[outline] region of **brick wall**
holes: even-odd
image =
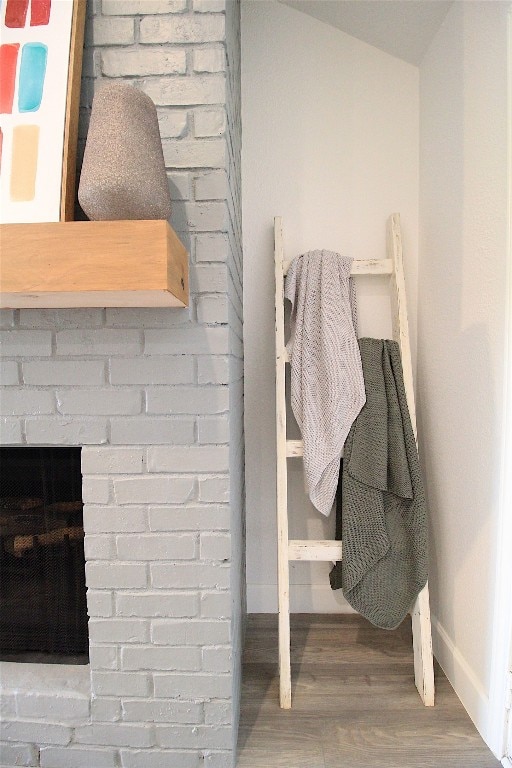
[[[230,0],[93,0],[88,2],[80,132],[82,148],[94,89],[105,79],[121,78],[144,89],[157,104],[165,158],[173,200],[172,224],[191,254],[191,305],[189,309],[101,309],[1,311],[0,315],[2,352],[1,443],[12,445],[82,445],[85,545],[90,624],[91,694],[82,687],[67,698],[56,685],[44,698],[35,679],[32,691],[17,687],[16,669],[5,678],[0,766],[168,768],[226,768],[234,763],[240,682],[240,659],[244,604],[242,281],[240,201],[240,119],[239,6]]]

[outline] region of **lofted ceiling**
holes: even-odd
[[[282,3],[341,30],[346,33],[401,59],[418,66],[440,26],[454,0],[278,0]]]

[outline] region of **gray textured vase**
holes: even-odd
[[[79,202],[83,210],[91,220],[156,219],[169,219],[171,212],[171,204],[155,105],[147,95],[132,86],[121,83],[112,83],[101,88],[94,98],[78,193]]]

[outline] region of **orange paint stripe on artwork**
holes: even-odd
[[[34,200],[38,160],[39,126],[33,125],[18,125],[13,128],[11,179],[10,178],[10,196],[12,202],[28,202]]]
[[[18,54],[20,48],[19,44],[4,44],[0,46],[0,113],[4,114],[8,114],[12,113],[12,109],[15,89],[16,73]]]

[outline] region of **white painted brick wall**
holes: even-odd
[[[114,645],[96,646],[91,644],[89,651],[90,662],[94,667],[96,669],[118,669],[119,665],[118,654],[118,646]]]
[[[20,745],[4,743],[0,745],[0,755],[1,765],[10,766],[38,766],[38,753],[35,746],[26,744],[27,745]]]
[[[203,706],[193,701],[171,701],[161,700],[143,701],[136,699],[122,699],[122,716],[124,721],[149,722],[163,722],[188,723],[197,724],[203,722]]]
[[[86,44],[91,46],[128,45],[132,44],[135,40],[135,36],[134,23],[133,19],[117,18],[102,18],[96,17],[93,24],[87,26],[86,31]]]
[[[18,364],[13,361],[2,361],[0,364],[0,385],[5,386],[15,385],[19,384],[20,377],[19,376]]]
[[[105,591],[95,591],[91,589],[88,589],[87,596],[88,617],[109,617],[113,615],[113,597],[111,592]]]
[[[163,139],[163,152],[166,165],[176,168],[189,168],[193,167],[204,168],[216,168],[220,165],[224,164],[226,148],[224,141],[217,139],[206,139],[199,139],[189,140],[183,139],[176,141],[169,139]]]
[[[198,505],[194,503],[194,507],[190,505],[149,507],[149,526],[151,531],[212,530],[229,530],[230,522],[230,512],[229,505],[211,504]]]
[[[139,76],[161,74],[185,74],[187,67],[185,50],[167,50],[155,46],[142,50],[138,48],[128,49],[123,48],[106,50],[101,53],[101,72],[108,77]]]
[[[227,477],[211,477],[213,478],[200,479],[198,484],[199,486],[199,500],[203,502],[228,502],[229,500],[230,491],[229,478]]]
[[[56,333],[56,356],[113,356],[118,355],[123,357],[140,353],[142,349],[143,338],[141,333],[137,330],[115,329],[102,328],[96,329],[64,330]]]
[[[203,647],[202,652],[202,666],[203,670],[213,672],[230,672],[232,669],[232,652],[230,646],[218,646],[214,647]],[[231,722],[232,713],[231,708],[231,702],[209,702],[205,704],[205,722],[209,722],[215,724],[227,724]]]
[[[104,724],[96,723],[85,726],[75,729],[74,736],[76,743],[99,745],[134,747],[150,747],[155,745],[155,734],[154,729],[146,724],[141,725],[113,723]]]
[[[205,262],[222,262],[227,261],[228,241],[227,235],[216,233],[205,234],[197,235],[195,239],[195,259],[196,263]]]
[[[8,445],[82,445],[86,569],[90,638],[91,696],[69,702],[64,695],[20,699],[19,713],[5,705],[0,765],[47,768],[227,768],[233,766],[238,704],[232,695],[238,684],[240,607],[231,616],[232,585],[240,584],[243,572],[239,559],[243,511],[241,449],[242,402],[234,383],[238,378],[240,343],[241,292],[239,142],[237,3],[221,0],[88,0],[80,125],[82,148],[97,80],[119,78],[144,90],[156,102],[173,205],[172,223],[190,252],[191,305],[189,310],[140,308],[0,311],[2,442]]]
[[[210,358],[217,355],[226,355],[228,351],[228,332],[224,329],[216,329],[197,325],[192,327],[174,329],[172,333],[167,332],[163,333],[160,329],[146,330],[145,335],[145,353],[149,355],[156,355],[160,354],[171,355],[181,354],[196,355],[206,354]]]
[[[193,0],[193,10],[197,12],[201,12],[208,13],[218,11],[223,11],[225,8],[225,0]]]
[[[193,53],[193,68],[195,72],[217,72],[224,71],[226,67],[225,49],[221,46],[214,46],[216,47],[196,48]]]
[[[187,472],[200,473],[227,472],[229,465],[229,452],[227,446],[192,446],[188,447],[166,446],[148,447],[148,455],[147,464],[149,472],[174,472],[179,466],[180,472]]]
[[[201,174],[194,177],[194,196],[196,201],[206,200],[225,199],[228,187],[228,180],[225,171],[213,171]]]
[[[193,114],[194,128],[194,134],[196,138],[205,138],[221,136],[225,133],[226,125],[226,115],[224,111],[220,109],[195,109]]]
[[[155,385],[162,384],[170,385],[181,384],[191,384],[194,380],[194,362],[193,357],[177,356],[163,358],[159,357],[116,359],[112,359],[110,366],[110,382],[117,385],[130,384],[151,384]]]
[[[144,507],[129,507],[121,509],[115,507],[101,506],[96,507],[89,505],[84,505],[84,528],[86,536],[86,541],[89,534],[108,533],[115,533],[128,531],[132,533],[146,530],[146,513]]]
[[[116,541],[117,551],[120,558],[128,560],[147,560],[153,562],[157,560],[187,560],[194,559],[197,554],[197,537],[193,535],[187,535],[180,533],[175,535],[160,535],[128,536],[119,535]]]
[[[88,718],[90,707],[90,696],[73,692],[63,695],[59,698],[50,695],[37,692],[18,692],[16,696],[16,707],[18,716],[27,719],[33,719],[47,718],[57,722],[68,724]]]
[[[221,74],[203,76],[198,74],[193,76],[173,77],[164,82],[159,78],[146,78],[140,84],[145,93],[149,96],[157,106],[209,105],[222,104],[225,92],[225,77]],[[223,158],[218,167],[224,167]],[[190,147],[191,152],[194,147]]]
[[[107,697],[101,698],[93,698],[91,704],[91,720],[94,722],[118,722],[121,718],[121,701],[119,698]]]
[[[13,742],[36,742],[42,744],[57,744],[66,745],[70,743],[73,733],[70,727],[53,723],[45,722],[30,721],[26,720],[10,721],[5,720],[0,725],[0,739]]]
[[[58,329],[72,329],[92,327],[101,327],[104,322],[104,310],[96,308],[76,308],[72,309],[22,309],[18,311],[19,325],[22,328],[45,329],[53,330]]]
[[[213,621],[193,620],[185,622],[164,622],[156,620],[152,622],[152,639],[155,644],[171,645],[179,643],[186,643],[188,646],[193,645],[198,645],[203,646],[210,643],[228,643],[230,639],[230,630],[229,623],[225,621]]]
[[[187,4],[187,0],[102,0],[102,13],[105,15],[132,15],[157,14],[178,13],[186,10]]]
[[[22,422],[18,420],[6,418],[0,418],[0,440],[2,444],[11,445],[17,445],[21,444],[23,439],[22,434]]]
[[[229,586],[229,567],[217,564],[189,563],[175,563],[155,563],[150,565],[151,585],[155,588],[166,588],[177,587],[181,588],[206,587],[226,590]],[[197,627],[190,629],[190,640],[194,637]],[[175,625],[166,625],[174,632]],[[190,625],[186,624],[182,628],[187,631]]]
[[[109,621],[95,619],[90,622],[89,630],[91,642],[124,643],[147,643],[149,640],[149,622],[130,619],[117,619]]]
[[[229,357],[198,357],[198,382],[200,385],[219,384],[226,384],[230,381],[229,366]]]
[[[120,505],[135,503],[184,503],[192,497],[195,489],[195,483],[193,478],[184,478],[172,476],[158,477],[151,477],[147,475],[142,477],[114,480],[114,493],[116,501]]]
[[[165,750],[159,749],[157,750],[133,751],[121,750],[121,758],[123,768],[200,768],[203,763],[202,759],[198,754],[191,751],[184,752],[176,750]]]
[[[87,389],[82,388],[69,390],[57,390],[56,394],[57,404],[57,411],[63,415],[118,415],[123,414],[136,415],[141,413],[142,405],[142,392],[134,389]]]
[[[22,373],[24,384],[31,385],[100,385],[105,383],[105,363],[101,361],[67,361],[45,360],[43,361],[27,361],[22,364]]]
[[[163,617],[175,618],[192,617],[198,615],[199,599],[199,594],[191,592],[177,592],[169,593],[161,591],[157,592],[142,591],[133,593],[119,592],[116,597],[116,615],[126,617],[140,617],[144,618]]]
[[[225,24],[224,15],[220,13],[215,15],[199,16],[193,13],[181,16],[145,17],[140,21],[140,43],[200,43],[224,41],[225,35]],[[213,10],[224,10],[217,8]]]
[[[153,676],[155,697],[160,698],[169,698],[176,697],[197,700],[223,699],[231,697],[231,677],[227,675],[193,674],[188,675],[155,673]]]
[[[121,697],[128,696],[147,697],[150,695],[151,681],[151,675],[148,673],[107,672],[93,671],[91,677],[92,686],[97,696],[114,696]]]
[[[110,483],[109,478],[88,476],[83,478],[82,487],[82,498],[85,503],[108,504],[110,497]]]
[[[148,585],[148,569],[145,563],[102,562],[89,561],[86,565],[86,570],[87,584],[89,588],[106,589],[145,589]]]
[[[15,311],[6,309],[0,312],[0,328],[10,328],[14,326],[15,320]]]
[[[188,123],[188,111],[173,109],[158,109],[158,116],[160,132],[162,139],[169,138],[180,138],[186,134]],[[176,182],[176,175],[170,175],[170,178]],[[180,198],[183,194],[182,188],[180,191]],[[171,198],[173,198],[172,190],[171,188]]]
[[[79,445],[102,444],[107,442],[107,419],[91,419],[51,419],[39,418],[35,420],[27,418],[25,422],[25,434],[26,444],[33,445]],[[6,445],[11,441],[6,440]]]
[[[119,419],[111,419],[110,423],[111,431],[111,444],[139,443],[148,444],[189,444],[194,442],[194,419],[172,419],[152,418],[147,416],[143,418]]]
[[[198,443],[214,443],[216,444],[229,442],[229,420],[225,417],[206,417],[198,419],[197,423],[198,437]]]
[[[199,321],[206,324],[228,324],[228,301],[226,296],[202,296],[196,300],[197,314]]]
[[[60,749],[53,747],[49,747],[41,749],[41,768],[88,768],[94,766],[94,768],[116,768],[117,764],[117,754],[116,750],[110,749],[94,749],[77,746],[72,746],[65,749]]]
[[[36,415],[41,414],[47,414],[55,412],[55,396],[53,392],[28,389],[14,389],[11,388],[3,390],[0,402],[0,414],[7,416],[23,415],[28,413]]]
[[[228,412],[229,404],[229,395],[227,387],[198,387],[194,388],[182,387],[171,389],[162,389],[148,388],[146,392],[147,412],[154,414],[192,414],[196,415]]]
[[[0,331],[0,354],[4,357],[49,357],[52,353],[52,334],[48,331],[18,330]]]
[[[200,671],[202,663],[201,649],[187,646],[180,647],[174,646],[170,648],[164,646],[158,647],[152,645],[144,646],[140,645],[136,647],[122,648],[121,665],[123,670],[163,670]]]
[[[227,268],[225,264],[201,264],[196,267],[191,284],[191,289],[196,293],[219,293],[223,294],[227,291],[228,281]],[[211,297],[217,298],[221,301],[227,301],[227,296]]]

